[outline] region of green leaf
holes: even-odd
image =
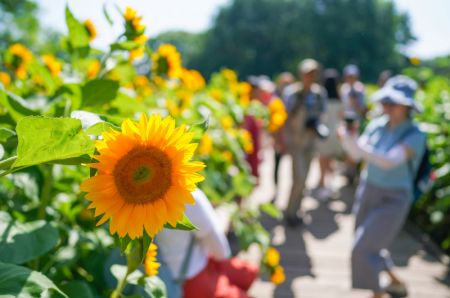
[[[106,5],[106,3],[104,3],[102,9],[104,15],[110,26],[113,26],[113,21],[108,12]]]
[[[141,45],[140,43],[133,41],[121,41],[123,42],[114,43],[110,45],[111,51],[121,50],[125,50],[127,51],[136,49],[140,47]]]
[[[88,33],[83,24],[78,21],[73,15],[68,6],[66,6],[65,15],[66,13],[66,24],[68,28],[69,34],[69,41],[72,48],[76,49],[89,48],[89,37]]]
[[[103,79],[97,79],[87,82],[82,88],[82,107],[93,106],[99,106],[109,102],[116,98],[118,91],[119,87],[119,83],[113,80]]]
[[[56,246],[59,237],[57,229],[45,221],[41,220],[31,222],[23,223],[18,222],[11,218],[9,214],[5,212],[0,212],[0,235],[2,235],[0,239],[0,261],[17,264],[21,264],[34,259],[48,252]]]
[[[264,212],[270,216],[277,219],[281,219],[282,217],[282,215],[279,209],[271,203],[264,203],[266,204],[262,204],[259,206],[260,210]]]
[[[51,280],[39,272],[33,271],[27,268],[11,264],[0,263],[0,297],[17,297],[21,298],[44,297],[48,297],[50,292],[55,292],[67,298],[69,297],[61,291]]]
[[[128,246],[131,241],[131,237],[130,239],[128,235],[124,235],[126,236],[121,238],[117,236],[118,238],[120,249],[123,254],[126,250]]]
[[[110,130],[111,129],[120,130],[120,128],[113,124],[108,122],[100,122],[96,124],[95,124],[87,129],[85,130],[86,134],[90,135],[99,136],[104,132],[109,132]]]
[[[7,110],[11,117],[17,122],[22,118],[26,116],[35,115],[39,115],[39,112],[35,111],[30,108],[25,100],[18,96],[12,93],[4,91],[0,85],[0,106],[4,106]]]
[[[147,277],[140,280],[139,283],[144,289],[145,292],[152,298],[164,298],[168,297],[166,287],[163,281],[157,276],[150,276],[152,277]]]
[[[68,118],[26,117],[19,121],[16,130],[19,138],[17,153],[18,157],[16,161],[13,165],[13,168],[21,167],[76,158],[87,155],[92,155],[95,149],[94,142],[86,135],[82,129],[80,120]]]
[[[203,135],[207,130],[209,126],[209,119],[206,119],[206,120],[200,123],[194,124],[189,127],[189,132],[195,133],[194,134],[193,142],[199,142],[201,139]]]
[[[152,237],[151,237],[144,231],[143,235],[142,244],[142,258],[141,263],[143,263],[148,250],[152,242]]]
[[[65,293],[70,297],[96,298],[92,290],[88,284],[86,282],[82,281],[70,281],[69,283],[65,284],[60,287],[63,292]]]
[[[17,134],[14,131],[7,128],[0,128],[0,142],[5,142],[11,137],[15,136]]]
[[[182,220],[178,222],[177,223],[175,227],[167,223],[164,227],[169,229],[182,230],[189,231],[194,230],[198,230],[198,228],[194,226],[188,218],[184,215]]]
[[[125,276],[127,272],[128,268],[126,265],[120,265],[116,264],[111,266],[110,270],[112,274],[118,281],[123,279]],[[137,283],[138,285],[139,280],[143,275],[142,271],[137,270],[135,270],[127,276],[127,283],[136,285]]]

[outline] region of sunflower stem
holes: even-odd
[[[44,180],[41,193],[40,204],[38,211],[38,219],[44,219],[46,214],[46,208],[50,201],[53,181],[52,173],[53,167],[53,165],[43,165],[43,168]]]
[[[113,293],[111,294],[111,298],[119,298],[122,296],[122,292],[127,284],[127,279],[129,275],[133,272],[142,264],[143,258],[143,251],[142,247],[143,247],[144,238],[140,238],[138,239],[132,240],[129,246],[125,251],[127,259],[127,271],[124,277],[119,281],[117,286]]]
[[[121,280],[120,279],[116,288],[111,295],[111,298],[119,298],[122,296],[122,292],[125,287],[127,284],[127,279],[130,273],[130,268],[128,267],[125,275]]]

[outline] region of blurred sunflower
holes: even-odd
[[[198,152],[201,155],[210,155],[213,149],[213,141],[212,137],[208,134],[205,133],[202,137],[199,147]]]
[[[162,76],[166,75],[170,78],[178,78],[181,76],[182,72],[181,58],[180,54],[177,50],[176,47],[170,44],[162,44],[157,51],[152,54],[152,69],[154,75]]]
[[[248,130],[244,129],[240,129],[240,137],[242,141],[244,152],[245,150],[245,153],[249,154],[253,153],[254,149],[251,133]]]
[[[89,63],[87,71],[87,77],[88,79],[92,79],[96,77],[100,71],[101,65],[100,61],[96,60],[93,60],[93,61]]]
[[[103,134],[103,140],[97,142],[96,147],[99,153],[93,157],[99,162],[88,165],[98,170],[98,174],[88,179],[81,184],[81,190],[87,193],[86,198],[91,201],[89,208],[95,208],[95,216],[103,215],[97,225],[101,225],[110,219],[110,233],[123,237],[127,235],[132,239],[142,236],[144,231],[152,237],[167,223],[173,226],[183,217],[185,205],[194,203],[191,193],[196,188],[196,184],[204,179],[198,172],[206,166],[201,162],[190,161],[198,144],[191,143],[193,134],[186,131],[185,125],[175,129],[175,122],[170,116],[162,119],[160,115],[152,115],[148,118],[143,114],[138,122],[134,122],[128,119],[122,123],[121,132],[113,130]]]
[[[156,276],[158,273],[158,268],[162,265],[156,261],[157,251],[158,248],[156,244],[152,243],[151,244],[146,255],[144,265],[146,274],[149,276]]]
[[[287,114],[285,109],[284,104],[281,99],[277,98],[275,98],[270,102],[268,107],[270,115],[270,120],[268,128],[270,132],[274,133],[275,132],[279,130],[284,124],[287,118]]]
[[[274,247],[269,247],[266,253],[264,260],[267,265],[271,267],[275,267],[278,265],[279,265],[280,258],[280,254],[277,249],[273,248]]]
[[[194,92],[202,89],[205,85],[205,80],[201,74],[201,73],[195,70],[183,69],[182,70],[181,81],[187,88]]]
[[[43,55],[42,58],[43,61],[46,66],[53,76],[58,76],[61,71],[62,67],[61,63],[52,55],[48,55]]]
[[[5,72],[0,72],[0,83],[1,83],[6,87],[8,87],[9,86],[11,82],[11,78],[9,74]]]
[[[7,66],[11,68],[15,71],[15,75],[20,79],[25,79],[27,74],[27,66],[31,61],[33,57],[31,51],[21,44],[15,43],[9,47],[8,51],[12,56],[12,61],[7,61]]]
[[[85,20],[83,24],[89,36],[89,40],[91,41],[95,39],[97,35],[97,31],[94,25],[91,20],[87,19],[88,20]]]
[[[271,281],[276,285],[278,285],[284,282],[285,280],[284,268],[281,266],[276,266],[271,276]]]
[[[140,35],[144,33],[146,26],[141,23],[142,19],[142,17],[137,15],[137,11],[133,9],[130,7],[126,7],[125,13],[123,15],[125,22],[126,31],[125,34],[129,39],[133,39]]]

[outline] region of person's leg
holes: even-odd
[[[299,149],[291,154],[292,158],[293,178],[290,197],[286,211],[287,217],[292,219],[297,217],[297,213],[301,205],[303,197],[303,193],[307,176],[309,171],[310,164],[313,156],[313,149],[311,148],[303,149]]]
[[[283,156],[282,153],[275,151],[274,162],[275,160],[274,169],[274,180],[275,186],[277,189],[278,185],[278,179],[279,167],[282,156]]]
[[[360,218],[355,233],[355,239],[352,251],[352,283],[354,288],[370,289],[375,293],[382,293],[379,283],[379,274],[385,267],[385,260],[381,254],[381,251],[389,246],[401,228],[407,214],[409,207],[409,203],[406,197],[406,192],[400,191],[388,191],[368,185],[364,193],[367,197],[362,198],[372,201],[372,204],[365,218]]]
[[[320,175],[318,186],[318,188],[322,188],[325,187],[325,182],[326,176],[328,172],[328,167],[329,159],[327,156],[321,155],[319,157]]]

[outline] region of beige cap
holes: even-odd
[[[319,64],[316,60],[308,58],[309,59],[304,59],[303,62],[302,60],[298,66],[298,71],[305,74],[319,69]]]

